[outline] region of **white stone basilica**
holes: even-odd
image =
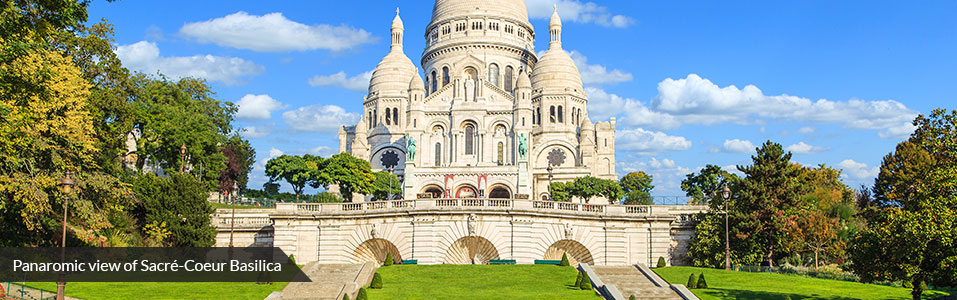
[[[403,180],[404,198],[547,198],[549,181],[570,181],[587,175],[615,180],[615,121],[592,123],[587,112],[588,97],[584,91],[580,73],[567,52],[562,49],[562,24],[556,10],[549,23],[550,42],[548,51],[539,58],[534,48],[535,31],[530,23],[524,0],[436,0],[431,21],[426,30],[426,47],[421,59],[425,80],[421,78],[415,65],[403,52],[404,25],[397,14],[391,26],[391,49],[374,70],[364,104],[363,117],[356,126],[344,126],[339,131],[340,150],[371,162],[374,171],[391,170]]]

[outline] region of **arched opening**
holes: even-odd
[[[556,110],[555,106],[550,106],[550,123],[555,123],[556,121]]]
[[[503,165],[505,164],[504,157],[504,143],[500,142],[499,142],[497,146],[497,161],[498,165]]]
[[[513,90],[513,68],[510,66],[506,66],[504,76],[504,88],[507,92],[511,93]]]
[[[400,125],[399,119],[398,108],[393,108],[392,111],[393,117],[393,121],[394,125]]]
[[[465,154],[470,155],[474,154],[474,144],[475,126],[472,124],[466,124],[465,127]]]
[[[434,71],[432,71],[430,76],[431,82],[431,92],[434,93],[437,89],[436,72]]]
[[[499,75],[499,67],[498,65],[493,63],[489,65],[488,76],[488,81],[497,87],[500,87]]]
[[[437,185],[429,185],[424,188],[423,187],[422,193],[425,194],[430,194],[431,199],[432,198],[442,198],[443,194],[443,188]]]
[[[391,125],[392,121],[391,123],[392,117],[391,110],[387,108],[386,111],[385,117],[385,121],[386,125]]]
[[[435,158],[434,156],[435,166],[441,166],[442,164],[442,147],[441,143],[436,143],[434,148]]]
[[[563,118],[563,106],[559,105],[557,109],[557,117],[558,123],[564,123]]]
[[[493,244],[488,240],[482,237],[472,236],[468,236],[459,239],[451,245],[446,255],[445,261],[442,263],[449,264],[486,264],[491,260],[495,260],[499,259],[499,253]]]
[[[374,262],[380,264],[384,262],[387,255],[391,253],[395,261],[401,262],[402,258],[401,254],[395,245],[391,242],[387,240],[379,238],[374,238],[364,242],[357,247],[354,253],[355,262],[358,263]]]
[[[442,68],[442,85],[443,87],[448,84],[449,84],[450,80],[450,72],[448,67],[446,66]]]
[[[594,264],[594,260],[589,250],[583,245],[577,241],[565,239],[554,243],[546,250],[543,260],[561,260],[564,253],[568,255],[567,256],[571,265],[576,266],[580,263]]]
[[[455,197],[458,198],[476,198],[478,194],[477,190],[472,186],[470,185],[462,185],[457,188],[455,193]]]
[[[490,191],[488,195],[488,198],[497,199],[507,199],[511,198],[511,193],[509,189],[505,186],[501,185],[496,185],[492,187],[491,187]]]

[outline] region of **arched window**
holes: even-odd
[[[558,124],[559,123],[564,123],[563,120],[563,106],[558,106],[557,115]]]
[[[448,84],[449,84],[450,80],[450,72],[448,67],[447,66],[442,68],[442,85],[443,87]]]
[[[430,95],[429,89],[430,83],[431,82],[429,77],[428,74],[425,78],[425,95],[426,97]]]
[[[435,146],[435,166],[440,166],[442,163],[442,148],[441,143],[436,143]]]
[[[550,123],[555,123],[556,121],[556,111],[555,106],[551,106],[550,109]]]
[[[536,114],[533,118],[533,123],[536,124],[541,124],[541,107],[537,107],[536,110]]]
[[[576,116],[577,112],[576,109],[573,108],[572,111],[571,116],[571,122],[572,124],[576,124]]]
[[[393,123],[396,125],[400,125],[399,119],[398,108],[394,108],[392,109],[393,117]]]
[[[499,74],[499,66],[496,64],[491,64],[490,66],[489,64],[488,77],[488,81],[497,87],[500,87]]]
[[[431,76],[431,92],[433,92],[433,93],[437,90],[436,73],[435,71],[432,71]]]
[[[374,110],[373,123],[374,125],[372,126],[378,126],[378,124],[379,124],[377,119],[378,117],[378,110],[376,109]]]
[[[468,155],[472,155],[474,152],[474,126],[470,124],[465,126],[465,154]]]
[[[373,112],[371,111],[370,110],[367,114],[368,116],[366,120],[367,122],[367,127],[371,129],[372,128],[374,123],[373,122]]]
[[[503,165],[504,163],[504,143],[500,142],[499,141],[497,148],[497,161],[499,165]]]
[[[385,117],[385,124],[387,125],[391,125],[391,110],[387,108],[386,110]]]
[[[510,66],[506,66],[504,76],[504,88],[507,92],[511,93],[513,90],[513,68]]]

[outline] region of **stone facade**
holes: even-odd
[[[485,263],[493,259],[515,260],[518,264],[532,264],[536,260],[558,260],[566,252],[573,263],[584,262],[595,265],[656,264],[658,257],[664,257],[671,265],[687,264],[687,242],[693,231],[688,216],[707,211],[707,206],[638,206],[585,204],[516,199],[474,199],[427,199],[350,203],[308,204],[280,203],[277,209],[238,211],[233,236],[235,246],[275,246],[296,257],[298,263],[316,262],[324,264],[382,262],[389,252],[398,260],[417,260],[419,264],[458,264]],[[212,221],[218,229],[217,246],[228,246],[233,221],[230,210],[219,210]]]
[[[404,199],[423,197],[442,198],[511,198],[518,194],[537,199],[548,197],[548,181],[570,181],[583,175],[616,180],[614,143],[615,121],[593,123],[588,117],[587,106],[588,97],[582,86],[581,75],[561,43],[561,21],[556,11],[549,24],[550,42],[548,51],[539,58],[534,48],[535,31],[529,22],[523,0],[436,0],[432,20],[425,30],[427,47],[420,58],[425,80],[421,78],[417,68],[403,52],[404,26],[397,13],[391,28],[391,50],[374,70],[364,105],[363,117],[356,126],[343,126],[339,131],[340,150],[370,161],[374,171],[390,170],[402,179]]]

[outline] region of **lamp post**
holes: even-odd
[[[722,190],[721,195],[724,200],[725,228],[725,238],[726,242],[725,253],[725,270],[731,270],[730,255],[729,225],[729,218],[728,216],[729,212],[728,201],[731,196],[731,191],[726,184],[725,184]]]
[[[547,168],[549,182],[548,189],[548,194],[549,200],[555,201],[554,200],[551,188],[552,188],[553,172],[553,168],[550,164]]]
[[[181,174],[182,173],[183,173],[185,169],[186,161],[186,151],[187,149],[184,142],[184,144],[181,145],[180,149],[182,161],[182,163],[179,170]]]
[[[236,203],[236,196],[232,195],[232,192],[238,190],[238,184],[234,181],[232,188],[229,195],[232,199],[232,214],[231,221],[230,236],[230,240],[229,247],[231,248],[233,247],[234,235],[235,221]]]
[[[66,173],[60,184],[64,195],[62,238],[61,241],[61,265],[65,260],[65,244],[67,224],[67,211],[69,203],[69,197],[76,183],[71,178],[71,172],[66,172]],[[60,272],[57,284],[57,291],[56,300],[63,300],[65,297],[65,286],[66,284],[64,276],[65,276],[64,272]]]

